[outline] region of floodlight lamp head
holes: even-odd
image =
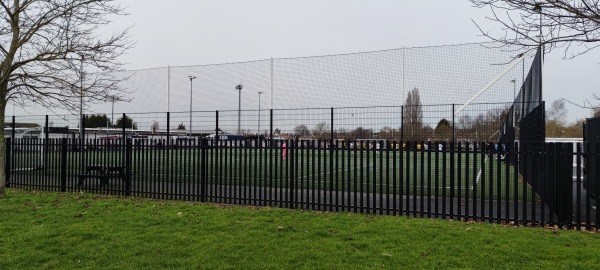
[[[516,81],[517,80],[513,79],[509,82],[516,83]]]
[[[258,94],[260,95],[264,93],[265,92],[259,91]]]
[[[240,84],[236,86],[235,89],[238,90],[242,90],[243,86],[244,85]]]
[[[188,77],[190,80],[191,82],[192,80],[198,78],[195,76],[190,76],[192,75],[188,76]]]

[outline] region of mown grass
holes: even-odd
[[[113,197],[73,193],[51,193],[9,189],[7,198],[0,199],[0,269],[256,269],[400,269],[404,268],[545,269],[599,269],[600,236],[588,232],[482,224],[390,216],[377,216],[343,213],[332,213],[141,199]]]

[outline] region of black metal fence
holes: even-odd
[[[600,117],[587,119],[584,128],[584,132],[585,152],[591,156],[587,160],[586,158],[585,169],[586,174],[585,179],[586,187],[593,191],[593,196],[597,198],[600,192],[598,192],[598,188],[600,181],[600,161],[598,157],[597,153],[600,153],[600,148],[597,147],[600,142]]]
[[[584,186],[579,168],[587,161],[597,158],[598,152],[583,153],[581,145],[574,147],[563,144],[546,144],[539,150],[532,151],[527,142],[499,148],[483,143],[472,143],[369,141],[346,141],[342,142],[289,140],[224,140],[217,137],[212,140],[202,139],[194,143],[190,140],[134,138],[123,140],[88,140],[80,147],[78,139],[7,139],[8,183],[10,187],[70,192],[89,192],[164,199],[186,200],[332,211],[345,211],[376,214],[405,215],[505,223],[597,228],[600,220],[596,197],[598,187]],[[542,180],[536,188],[523,179],[523,174],[511,164],[537,160],[543,172]],[[577,178],[572,179],[572,170],[566,171],[557,163],[570,163],[576,159]]]

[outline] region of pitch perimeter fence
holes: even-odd
[[[53,139],[7,138],[7,158],[8,186],[13,187],[68,192],[88,192],[154,198],[334,211],[344,211],[377,214],[403,215],[535,225],[555,225],[590,229],[598,227],[600,216],[596,199],[592,194],[598,194],[598,184],[593,191],[583,184],[580,168],[584,161],[598,161],[598,151],[583,152],[580,143],[573,149],[572,144],[547,143],[540,149],[533,147],[527,142],[510,144],[503,150],[496,150],[487,143],[392,141],[380,140],[358,147],[362,143],[356,140],[338,145],[330,140],[311,140],[307,143],[298,139],[276,140],[251,139],[229,140],[217,136],[210,139],[191,140],[136,138],[114,140],[65,138]],[[544,177],[535,187],[523,180],[523,174],[511,164],[527,164],[530,159],[538,161]],[[566,161],[570,165],[573,159],[577,160],[577,177],[573,180],[573,166],[556,166]],[[588,145],[585,149],[598,149],[598,145]]]

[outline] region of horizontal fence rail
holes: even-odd
[[[366,140],[341,141],[323,140],[225,139],[217,137],[210,139],[183,140],[171,139],[132,138],[117,140],[93,139],[82,141],[71,138],[49,139],[7,139],[8,183],[10,187],[72,192],[89,192],[151,198],[279,207],[325,211],[342,211],[373,214],[398,215],[532,225],[552,225],[589,229],[598,227],[600,216],[597,204],[598,185],[591,185],[585,177],[583,165],[596,167],[600,164],[589,164],[589,160],[598,161],[596,150],[585,152],[581,149],[600,149],[598,145],[546,143],[539,147],[527,142],[504,145],[490,143]]]

